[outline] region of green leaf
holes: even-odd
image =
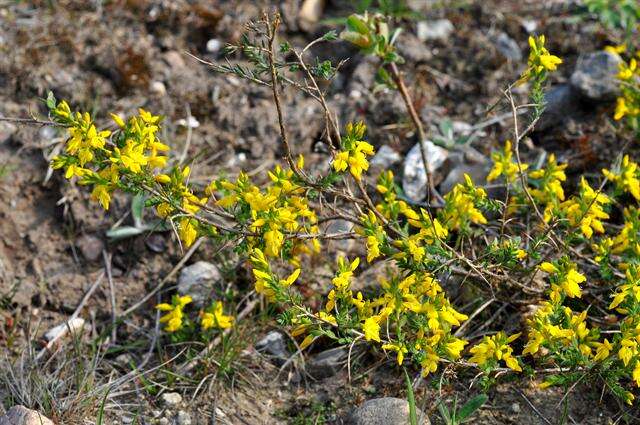
[[[337,32],[334,30],[332,30],[326,33],[322,36],[322,40],[327,41],[333,41],[337,40],[338,36]]]
[[[143,211],[145,203],[145,198],[144,194],[140,193],[133,196],[131,204],[132,215],[135,228],[142,228],[142,223]]]
[[[459,422],[461,423],[465,421],[481,407],[485,404],[488,399],[487,394],[479,394],[466,402],[458,412],[456,416]]]
[[[52,91],[49,91],[47,95],[46,102],[47,107],[50,109],[54,109],[56,106],[57,102],[55,97]]]
[[[445,422],[447,425],[451,425],[452,423],[452,419],[450,413],[447,408],[443,402],[444,401],[440,401],[437,406],[437,407],[442,418]]]
[[[411,381],[407,372],[405,368],[403,369],[405,376],[405,380],[407,391],[407,396],[409,407],[410,421],[410,425],[418,425],[416,407],[415,398]]]
[[[350,15],[347,19],[347,28],[352,31],[363,35],[371,33],[368,27],[364,21],[360,19],[357,15]]]

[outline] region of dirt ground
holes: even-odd
[[[252,344],[274,327],[265,310],[240,323],[220,355],[235,358],[228,368],[216,363],[216,352],[194,372],[182,376],[173,368],[188,361],[200,347],[181,347],[158,335],[154,303],[168,298],[175,288],[176,276],[156,295],[119,321],[113,342],[110,325],[114,312],[123,312],[138,301],[168,275],[184,255],[170,232],[156,232],[113,242],[104,233],[118,223],[131,224],[130,198],[117,197],[107,215],[89,200],[87,191],[49,172],[47,162],[65,134],[53,128],[0,122],[0,368],[6,370],[0,384],[0,412],[19,402],[42,410],[60,424],[93,423],[109,388],[105,423],[161,423],[162,417],[174,421],[180,409],[190,415],[193,424],[341,423],[349,409],[372,397],[405,396],[403,376],[379,353],[363,352],[350,366],[325,379],[305,379],[301,358],[283,370],[256,352]],[[43,99],[48,91],[103,120],[110,112],[133,113],[139,106],[165,117],[163,136],[175,152],[193,160],[193,183],[205,185],[214,175],[234,175],[244,169],[259,177],[283,157],[270,92],[229,76],[217,75],[185,52],[216,62],[222,54],[206,50],[210,39],[230,44],[239,41],[245,23],[266,10],[279,9],[284,21],[281,36],[300,46],[336,26],[329,20],[354,11],[348,1],[329,1],[321,18],[330,21],[305,27],[296,20],[301,1],[279,2],[176,0],[57,1],[0,2],[0,115],[14,117],[44,116]],[[407,60],[404,69],[421,115],[431,129],[444,118],[475,125],[509,111],[490,110],[507,82],[516,80],[525,63],[505,59],[496,46],[495,36],[504,31],[526,52],[529,22],[548,37],[550,49],[566,61],[552,83],[565,82],[581,52],[595,51],[618,40],[590,19],[576,19],[574,2],[487,0],[452,2],[444,7],[425,0],[414,2],[421,19],[448,18],[456,29],[448,39],[421,42],[416,35],[416,20],[408,20],[399,41],[400,52]],[[562,389],[538,390],[539,380],[504,377],[489,391],[490,399],[472,423],[529,424],[559,423],[565,400],[570,424],[640,423],[632,410],[620,405],[600,387],[577,385],[565,399]],[[411,147],[409,122],[399,97],[392,93],[370,94],[376,66],[341,42],[319,48],[312,54],[336,60],[349,58],[327,95],[332,107],[340,112],[340,122],[362,118],[369,126],[370,141],[376,148],[386,144],[404,155]],[[587,105],[567,121],[532,135],[532,142],[570,163],[570,173],[597,172],[615,150],[617,134],[608,123],[612,104]],[[311,164],[326,164],[327,154],[315,149],[323,130],[320,106],[292,90],[284,99],[292,139]],[[108,261],[113,276],[111,288],[104,278],[80,314],[89,325],[77,342],[67,341],[45,365],[33,365],[28,353],[40,350],[43,332],[71,316],[89,288],[102,276]],[[479,391],[472,372],[450,369],[438,381],[429,378],[418,386],[416,397],[421,408],[438,424],[436,400],[468,399]],[[186,263],[202,260],[221,265],[229,284],[240,294],[251,284],[245,263],[229,252],[205,241]],[[509,136],[511,121],[504,119],[486,127],[474,146],[485,156]],[[161,395],[172,392],[182,393],[182,405],[166,407]],[[508,322],[518,311],[507,307],[497,321]],[[200,124],[189,131],[181,124],[191,116]]]

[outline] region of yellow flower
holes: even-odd
[[[511,183],[516,180],[518,171],[519,171],[518,164],[512,158],[513,155],[512,150],[512,144],[510,140],[506,140],[503,152],[494,152],[491,156],[494,163],[493,167],[487,177],[487,181],[490,182],[496,179],[500,176],[504,176],[507,182]],[[528,168],[528,164],[520,164],[523,172]]]
[[[397,354],[397,361],[398,365],[402,365],[404,358],[404,354],[408,353],[408,350],[404,345],[400,344],[395,344],[391,343],[382,345],[382,350],[388,350],[395,351]]]
[[[160,323],[166,323],[164,330],[168,332],[174,332],[182,328],[184,315],[183,310],[184,306],[192,302],[192,298],[187,295],[185,296],[173,296],[171,304],[163,303],[156,305],[156,309],[168,312],[160,318]]]
[[[480,366],[489,365],[494,362],[497,362],[501,360],[505,362],[506,366],[515,371],[522,371],[517,359],[512,356],[512,348],[508,344],[519,337],[520,333],[512,335],[507,337],[504,332],[498,332],[496,335],[484,337],[482,342],[471,348],[472,357],[468,361],[476,363]]]
[[[620,166],[619,170],[614,171],[610,171],[607,169],[603,169],[602,172],[605,176],[608,179],[615,184],[617,189],[630,193],[636,200],[640,200],[640,181],[638,178],[638,164],[630,160],[629,155],[625,155]]]
[[[362,327],[366,340],[369,341],[373,340],[374,341],[381,342],[379,334],[380,330],[380,326],[377,321],[373,316],[366,319]]]
[[[178,233],[182,242],[187,248],[191,246],[195,241],[198,235],[197,229],[194,225],[194,220],[187,217],[180,219],[178,227]]]
[[[605,338],[602,343],[597,342],[593,344],[596,349],[596,354],[593,359],[595,362],[606,360],[609,356],[610,352],[613,348],[610,342]]]
[[[211,328],[222,329],[226,329],[231,327],[235,318],[231,316],[224,315],[223,310],[223,306],[222,302],[215,302],[213,306],[209,311],[205,311],[201,316],[201,324],[203,329],[206,330]]]

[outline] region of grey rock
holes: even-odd
[[[489,171],[490,167],[488,164],[480,163],[470,164],[472,163],[461,163],[451,169],[448,173],[443,181],[440,185],[440,192],[444,195],[451,191],[456,184],[464,182],[464,175],[468,173],[474,183],[479,184],[484,182]]]
[[[604,51],[580,55],[574,72],[571,77],[570,81],[571,85],[575,88],[585,97],[590,100],[603,101],[614,100],[619,92],[619,83],[616,77],[622,59],[616,54]]]
[[[407,197],[416,202],[419,202],[426,198],[427,192],[427,177],[425,168],[422,159],[419,142],[409,151],[406,157],[404,163],[402,186]],[[448,151],[427,140],[425,143],[426,156],[432,173],[434,173],[444,162],[448,155]]]
[[[275,363],[280,366],[289,358],[289,353],[287,349],[284,336],[279,331],[271,331],[256,343],[255,347],[257,351],[271,357],[274,362]]]
[[[402,399],[390,397],[385,397],[368,400],[351,412],[346,422],[351,425],[406,425],[410,423],[409,410],[409,405],[407,401]],[[422,411],[417,411],[418,423],[422,425],[429,425],[430,421]]]
[[[210,294],[215,283],[221,279],[221,274],[218,268],[213,264],[203,261],[199,261],[182,269],[178,282],[178,292],[182,295],[191,295],[195,307],[202,307]]]
[[[4,143],[10,140],[13,135],[17,132],[17,126],[9,122],[0,122],[0,144]]]
[[[96,261],[102,256],[102,252],[104,248],[104,244],[101,239],[93,235],[83,235],[77,240],[76,244],[79,249],[83,257],[88,261]]]
[[[170,392],[166,393],[162,393],[162,399],[165,405],[169,407],[174,407],[178,405],[182,402],[182,397],[179,393],[175,392]]]
[[[545,93],[545,108],[536,126],[536,130],[543,131],[562,123],[566,118],[575,116],[581,112],[581,99],[579,91],[569,84],[561,84],[553,87]]]
[[[523,55],[518,43],[507,34],[502,31],[495,39],[494,43],[497,50],[503,57],[509,61],[514,62],[518,62],[522,60]]]
[[[190,414],[184,411],[180,410],[177,414],[176,419],[178,425],[190,425],[192,424],[192,420]]]
[[[380,167],[385,169],[390,167],[400,162],[402,158],[399,153],[387,145],[381,145],[376,152],[373,158],[371,159],[370,164],[374,166]]]
[[[220,40],[216,39],[211,39],[207,41],[206,46],[206,50],[211,53],[217,54],[220,50],[222,46],[222,42]]]
[[[27,408],[21,405],[17,405],[8,410],[6,414],[0,417],[0,425],[55,425],[52,421],[38,412]]]
[[[417,23],[417,36],[421,41],[446,39],[455,29],[452,23],[447,19],[439,19],[437,20],[421,21]]]
[[[306,362],[306,366],[307,372],[316,379],[322,379],[330,377],[339,372],[345,365],[348,358],[348,350],[342,347],[330,349],[319,353]]]
[[[326,228],[326,232],[330,234],[348,233],[352,231],[354,227],[353,223],[349,221],[340,219],[330,221]],[[337,239],[331,241],[332,245],[338,249],[345,252],[349,252],[353,248],[354,244],[354,239]]]
[[[38,134],[43,140],[48,141],[52,140],[56,135],[56,131],[54,126],[43,126],[38,130]],[[0,136],[0,142],[3,140],[1,134]]]
[[[433,57],[432,51],[427,46],[425,43],[412,34],[408,33],[404,33],[399,38],[396,44],[398,51],[403,58],[410,62],[425,62],[430,61]]]

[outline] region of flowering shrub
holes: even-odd
[[[250,258],[256,292],[277,306],[279,324],[289,328],[303,350],[319,338],[345,345],[363,341],[393,356],[400,366],[410,361],[428,375],[445,363],[480,367],[486,375],[505,366],[508,371],[534,370],[539,365],[558,372],[547,377],[543,385],[567,385],[586,376],[603,379],[612,392],[630,403],[634,399],[626,384],[632,381],[640,387],[640,228],[638,166],[627,156],[609,170],[604,170],[600,187],[582,177],[574,193],[565,190],[565,164],[559,164],[552,154],[540,168],[521,161],[519,151],[520,134],[492,156],[494,165],[487,179],[502,186],[504,199],[495,199],[468,176],[445,195],[441,206],[410,204],[402,195],[390,170],[383,171],[373,188],[367,179],[368,159],[374,152],[363,123],[349,123],[341,133],[330,111],[325,109],[332,161],[324,175],[313,175],[305,169],[304,156],[294,158],[281,115],[280,124],[288,167],[274,166],[265,185],[256,185],[248,175],[241,173],[235,181],[214,178],[201,194],[189,184],[190,167],[170,166],[169,146],[157,139],[162,119],[142,109],[127,119],[112,115],[117,131],[100,130],[89,113],[72,112],[67,102],[48,98],[51,119],[69,130],[64,153],[53,159],[52,166],[92,190],[92,198],[108,209],[113,191],[148,194],[147,204],[174,229],[184,247],[202,236],[237,240],[236,251]],[[482,306],[468,315],[449,298],[443,278],[453,274],[498,298],[513,290],[536,295],[540,302],[522,331],[508,336],[509,328],[477,340],[464,337],[463,326],[482,311]],[[303,267],[327,240],[353,238],[363,244],[367,258],[338,256],[333,277],[318,309],[297,287],[309,277]],[[344,38],[389,65],[400,92],[404,85],[394,65],[402,61],[394,52],[392,32],[374,16],[352,17]],[[613,318],[606,338],[590,318],[594,286],[580,270],[578,262],[602,266],[602,279],[612,285],[610,311]],[[532,99],[538,103],[547,77],[562,61],[545,49],[545,37],[531,37],[528,67],[518,82],[531,82]],[[280,114],[278,84],[286,79],[272,42],[278,23],[264,19],[267,47],[253,51],[253,60],[261,64]],[[174,296],[171,302],[157,305],[168,333],[193,325],[188,318],[190,296]],[[365,262],[393,265],[374,290],[353,290],[353,280]],[[224,314],[224,304],[216,302],[198,314],[202,329],[224,329],[233,326],[233,318]],[[327,107],[303,56],[305,50],[292,52],[299,62],[289,81],[299,72],[312,84],[301,88]],[[637,85],[633,91],[624,91],[616,115],[637,118]],[[355,224],[355,232],[326,233],[319,224],[339,218]],[[624,223],[620,229],[606,225],[613,210],[623,208]],[[638,76],[633,59],[620,73],[623,84]],[[533,284],[537,272],[547,274],[544,288]],[[519,356],[515,348],[522,333],[524,348]],[[543,106],[536,106],[533,122]],[[249,75],[255,81],[261,73]]]

